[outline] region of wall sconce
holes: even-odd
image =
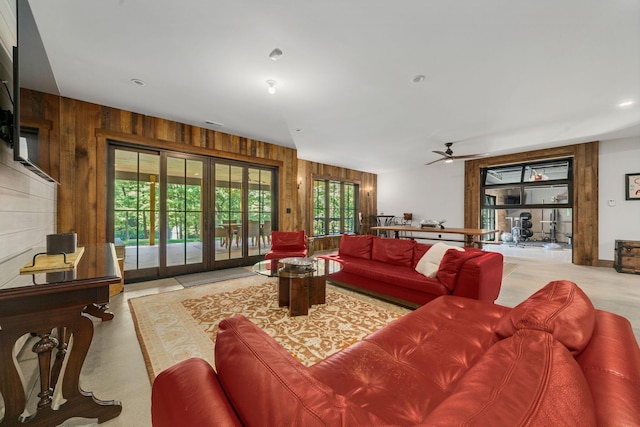
[[[298,178],[297,189],[301,189],[300,188],[302,184],[302,178],[300,177]]]
[[[367,190],[366,195],[369,197],[371,195],[372,187],[368,187]]]

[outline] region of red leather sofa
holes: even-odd
[[[402,317],[360,341],[310,367],[303,366],[269,336],[242,315],[221,321],[215,348],[216,373],[206,361],[194,358],[183,361],[157,375],[152,390],[152,423],[156,427],[195,426],[460,426],[640,426],[640,352],[630,324],[626,319],[612,313],[595,309],[585,294],[572,282],[558,281],[550,283],[513,309],[487,302],[453,296],[443,296]]]
[[[442,295],[454,295],[494,302],[498,297],[502,281],[503,267],[503,256],[499,253],[482,251],[478,249],[466,248],[461,252],[450,250],[445,253],[435,278],[425,276],[414,269],[419,261],[433,245],[418,243],[414,240],[386,238],[369,235],[345,235],[341,238],[338,253],[322,257],[336,260],[343,264],[342,270],[329,276],[328,280],[335,284],[356,290],[360,290],[391,301],[414,308],[424,304]]]

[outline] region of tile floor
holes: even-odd
[[[124,293],[112,298],[111,309],[115,315],[114,320],[102,323],[95,322],[95,336],[80,379],[83,389],[92,391],[98,399],[119,399],[124,409],[119,417],[102,424],[106,427],[141,427],[150,426],[150,386],[142,355],[136,336],[127,300],[138,296],[181,289],[181,285],[175,279],[164,279],[155,281],[126,285]],[[597,308],[612,311],[630,319],[636,336],[640,342],[640,275],[620,274],[609,268],[575,266],[566,261],[564,252],[553,257],[547,255],[541,259],[533,257],[534,252],[509,253],[504,260],[518,265],[504,280],[497,303],[512,307],[551,280],[566,279],[576,282],[590,297]],[[95,420],[70,419],[63,426],[82,426],[95,424]]]

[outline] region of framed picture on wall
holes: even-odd
[[[640,173],[635,173],[631,174],[626,174],[625,177],[626,200],[640,200]]]

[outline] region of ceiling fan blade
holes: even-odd
[[[425,164],[425,165],[429,165],[445,160],[446,160],[448,159],[444,157],[439,159],[438,159]]]
[[[446,153],[442,151],[434,150],[432,152],[440,155],[446,157],[450,157],[449,154]]]

